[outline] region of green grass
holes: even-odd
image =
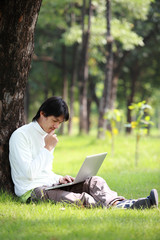
[[[157,209],[135,210],[105,209],[98,208],[96,209],[87,209],[74,206],[48,203],[30,204],[22,204],[16,199],[4,193],[0,194],[0,239],[11,240],[26,240],[30,239],[51,240],[66,240],[75,239],[79,240],[98,239],[102,240],[107,239],[112,240],[152,240],[156,240],[160,239],[160,207]],[[59,137],[59,141],[54,154],[54,163],[53,167],[54,171],[62,175],[69,174],[75,176],[86,155],[94,154],[107,151],[108,155],[105,160],[98,174],[106,180],[109,186],[119,194],[128,198],[135,198],[147,196],[152,188],[157,188],[160,196],[160,151],[159,138],[156,134],[141,139],[140,143],[139,160],[137,168],[134,163],[135,137],[122,135],[115,138],[115,153],[112,158],[111,153],[110,140],[97,140],[93,134],[92,136],[65,136]]]

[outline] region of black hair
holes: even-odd
[[[33,117],[32,121],[36,121],[40,117],[40,113],[41,111],[43,112],[45,117],[52,116],[58,117],[60,116],[64,116],[64,121],[67,121],[69,118],[69,112],[68,107],[66,103],[61,97],[57,97],[53,96],[53,97],[48,98],[40,107],[36,115]]]

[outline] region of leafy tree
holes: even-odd
[[[137,101],[141,101],[145,98],[149,104],[150,103],[153,107],[152,101],[154,101],[154,105],[157,109],[158,101],[158,97],[155,102],[155,97],[153,97],[153,93],[160,83],[159,78],[159,69],[157,65],[158,64],[159,48],[159,38],[157,34],[160,28],[159,21],[160,17],[158,13],[159,9],[159,3],[160,2],[156,1],[151,4],[149,12],[147,18],[143,22],[138,20],[134,22],[136,31],[141,34],[143,38],[144,46],[136,48],[128,54],[125,63],[125,67],[122,68],[121,75],[121,79],[119,86],[118,98],[123,105],[123,101],[126,101],[127,111],[127,121],[130,122],[132,121],[130,109],[128,107],[132,102]],[[131,128],[126,128],[127,132],[130,132]],[[122,101],[120,96],[124,96]],[[154,98],[154,100],[151,99]]]
[[[62,95],[70,104],[70,110],[71,116],[69,124],[69,131],[71,132],[73,109],[73,104],[75,92],[75,82],[77,77],[78,47],[78,43],[73,43],[73,46],[68,43],[64,39],[65,32],[73,25],[77,18],[79,18],[81,12],[78,1],[72,1],[64,0],[60,2],[47,0],[48,1],[43,2],[38,23],[37,29],[36,46],[34,59],[35,61],[34,68],[37,69],[39,68],[41,62],[46,62],[46,65],[50,73],[48,76],[49,87],[54,92],[48,91],[48,95],[53,94]],[[32,70],[30,77],[32,78],[33,74],[34,74],[34,78],[41,81],[41,85],[46,86],[46,80],[43,74],[39,79],[35,70],[35,75]],[[70,95],[68,100],[68,88]],[[32,97],[34,102],[35,93]],[[41,66],[39,70],[42,70]],[[42,90],[41,93],[42,96]]]
[[[72,108],[71,112],[73,116],[73,100],[79,100],[81,97],[79,84],[81,81],[79,76],[77,83],[78,70],[77,66],[80,61],[79,56],[81,56],[82,36],[81,20],[82,16],[82,1],[71,1],[64,0],[60,1],[56,0],[54,2],[50,0],[46,0],[43,4],[38,24],[37,32],[36,51],[35,61],[43,61],[47,62],[47,68],[51,74],[48,73],[48,84],[44,84],[44,77],[41,76],[41,84],[44,88],[48,85],[52,90],[53,88],[55,94],[62,94],[63,86],[69,86],[69,93],[72,88],[72,94],[69,94],[69,100]],[[126,70],[134,77],[133,71],[136,72],[136,70],[130,66],[136,66],[134,63],[130,65],[131,61],[128,61],[129,57],[134,55],[139,57],[139,51],[146,47],[145,39],[149,33],[149,31],[145,31],[146,35],[144,35],[141,28],[145,26],[143,23],[147,25],[151,30],[148,17],[147,16],[150,6],[151,0],[144,1],[140,0],[128,1],[130,0],[122,0],[119,2],[115,0],[112,3],[112,10],[111,33],[114,39],[113,44],[113,73],[111,85],[109,100],[110,99],[109,105],[111,109],[115,108],[117,93],[117,89],[118,87],[118,100],[120,99],[119,103],[123,103],[123,107],[126,103],[126,99],[134,95],[129,93],[128,87],[132,86],[131,83],[134,79],[131,80],[130,76],[126,74]],[[106,9],[105,4],[105,0],[97,0],[92,3],[92,15],[89,42],[88,57],[87,66],[88,64],[89,79],[87,82],[87,102],[87,112],[88,116],[87,121],[89,126],[89,112],[91,108],[90,106],[94,100],[100,114],[100,102],[102,98],[104,87],[106,60],[106,53],[107,55],[106,46],[107,42],[106,37],[106,18],[105,13]],[[64,46],[65,44],[65,57],[66,61],[65,72],[64,69],[64,65],[62,59]],[[88,18],[88,4],[84,24],[86,29]],[[62,79],[66,79],[67,84],[63,83]],[[120,90],[126,88],[125,94]],[[34,75],[34,79],[37,79],[38,75]],[[137,73],[137,79],[140,77]],[[143,60],[142,62],[142,70],[143,68]],[[74,81],[70,81],[72,80],[74,75]],[[134,90],[138,90],[136,86]],[[51,90],[47,92],[51,94]],[[143,59],[143,54],[140,59]],[[49,69],[48,65],[52,66]],[[122,85],[123,80],[125,81]]]
[[[136,130],[136,138],[135,155],[135,166],[139,165],[138,164],[139,152],[139,145],[140,137],[148,132],[148,127],[154,123],[150,120],[151,108],[151,106],[145,103],[147,102],[143,101],[136,104],[137,103],[131,103],[133,104],[129,106],[129,108],[132,112],[134,115],[134,121],[133,121],[129,124],[127,124],[127,127],[130,127]]]
[[[103,94],[100,102],[99,113],[100,113],[99,118],[98,129],[99,129],[98,133],[98,137],[103,137],[103,131],[100,131],[100,129],[106,129],[106,122],[104,116],[107,111],[110,107],[109,105],[110,103],[110,96],[112,80],[113,72],[113,38],[111,34],[111,2],[110,0],[106,0],[106,17],[107,29],[106,34],[107,48],[106,53],[107,51],[106,58],[106,66],[105,77]]]
[[[83,0],[82,19],[82,43],[81,47],[80,58],[78,68],[78,74],[79,88],[79,92],[80,102],[79,100],[80,108],[79,116],[80,122],[79,127],[80,133],[85,132],[83,133],[87,133],[88,129],[87,122],[87,92],[88,74],[88,58],[89,40],[90,36],[91,20],[92,11],[91,4],[91,0],[89,0],[89,4],[88,11],[89,9],[88,18],[87,29],[85,29],[85,21],[87,6],[86,8],[87,3],[86,0]]]

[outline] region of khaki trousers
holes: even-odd
[[[40,201],[50,200],[54,202],[63,202],[70,203],[78,205],[82,205],[86,207],[95,207],[99,206],[104,207],[108,207],[112,206],[113,203],[118,200],[124,200],[125,198],[117,195],[117,192],[112,191],[109,187],[106,182],[103,178],[97,176],[93,176],[93,177],[86,179],[84,182],[80,183],[70,186],[66,186],[62,188],[58,189],[44,190],[49,186],[45,186],[39,187],[34,189],[31,195],[31,201],[37,201],[42,200]]]

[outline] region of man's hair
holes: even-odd
[[[57,97],[53,96],[53,97],[47,99],[40,107],[36,115],[33,117],[32,121],[36,121],[40,117],[40,113],[41,111],[43,112],[45,117],[52,116],[53,116],[57,117],[62,116],[64,117],[64,121],[67,121],[69,118],[69,112],[68,107],[66,103],[61,97]]]

